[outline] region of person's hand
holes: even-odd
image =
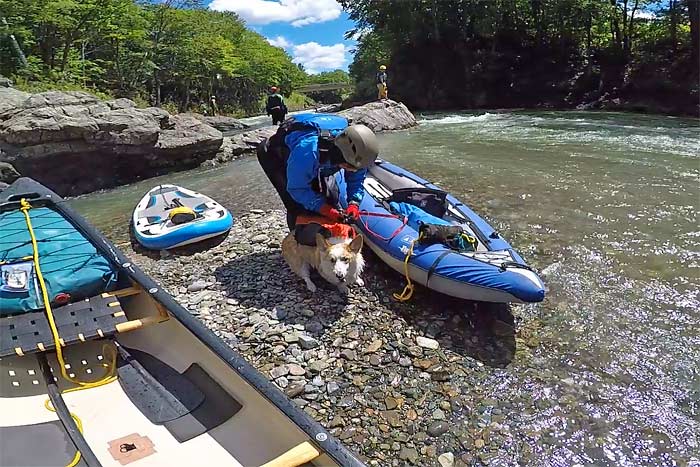
[[[355,203],[350,203],[347,208],[345,212],[346,215],[350,217],[355,221],[359,220],[360,214],[359,205]]]
[[[324,216],[334,221],[342,221],[344,217],[341,212],[334,208],[329,204],[325,204],[319,209],[319,213]]]

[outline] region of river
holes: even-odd
[[[516,444],[500,446],[491,459],[499,466],[527,460],[533,465],[700,465],[700,230],[697,213],[700,196],[700,133],[697,120],[616,113],[578,112],[484,112],[422,115],[419,128],[380,136],[382,155],[451,191],[491,222],[542,274],[549,292],[544,304],[515,307],[516,322],[528,328],[529,340],[537,342],[525,364],[495,370],[484,378],[479,389],[502,402],[498,413],[518,427],[512,438],[530,447],[528,452],[514,452]],[[174,174],[72,200],[73,205],[118,243],[124,243],[131,209],[147,189],[162,182],[181,184],[212,195],[237,214],[252,208],[264,209],[281,206],[253,157],[221,167]],[[488,419],[494,415],[490,409],[470,416]]]

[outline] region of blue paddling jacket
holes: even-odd
[[[334,137],[345,129],[348,125],[348,121],[344,118],[336,115],[326,114],[298,114],[292,117],[296,124],[285,138],[285,143],[290,151],[287,163],[287,191],[295,201],[302,205],[305,209],[316,212],[327,202],[325,196],[311,188],[314,180],[330,176],[343,169],[338,165],[328,161],[321,161],[318,144],[321,133]],[[367,172],[366,168],[355,171],[346,170],[344,175],[347,186],[347,202],[354,201],[359,203],[362,199],[364,194],[363,183]]]

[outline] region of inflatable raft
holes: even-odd
[[[405,274],[406,267],[411,280],[436,291],[455,297],[469,300],[504,303],[511,302],[541,302],[545,294],[544,284],[536,273],[498,232],[462,202],[431,183],[393,164],[383,161],[378,161],[370,168],[364,184],[366,194],[360,206],[362,215],[358,227],[368,245],[378,257],[398,272]],[[418,241],[421,216],[416,216],[416,212],[422,213],[421,205],[435,204],[435,199],[443,201],[437,212],[427,213],[424,217],[444,225],[460,226],[468,239],[475,239],[476,249],[455,249],[441,243],[428,244]],[[339,186],[343,189],[342,175],[338,175]],[[405,261],[410,252],[406,266]]]
[[[202,194],[174,185],[160,185],[150,190],[141,200],[136,207],[133,214],[133,228],[135,237],[145,248],[157,250],[168,249],[183,246],[225,234],[230,230],[233,224],[233,218],[228,210],[212,199]]]

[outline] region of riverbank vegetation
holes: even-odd
[[[29,91],[85,89],[102,96],[128,97],[144,105],[164,106],[170,110],[206,111],[209,95],[215,95],[221,112],[237,115],[260,113],[267,88],[273,84],[279,86],[286,97],[290,108],[301,108],[312,103],[308,98],[292,91],[300,85],[326,81],[323,75],[309,75],[282,49],[269,44],[264,37],[247,28],[236,14],[208,11],[200,0],[135,1],[129,0],[0,0],[0,13],[7,22],[7,26],[0,25],[0,74],[11,77],[19,88]],[[13,34],[28,60],[24,67],[8,35]]]
[[[359,36],[357,51],[349,72],[357,82],[355,99],[366,99],[376,96],[374,77],[379,64],[389,65],[390,95],[417,109],[447,109],[485,107],[532,107],[543,106],[566,107],[587,103],[587,107],[615,108],[659,112],[698,114],[699,1],[695,0],[432,0],[400,1],[340,0],[358,26],[349,36]]]

